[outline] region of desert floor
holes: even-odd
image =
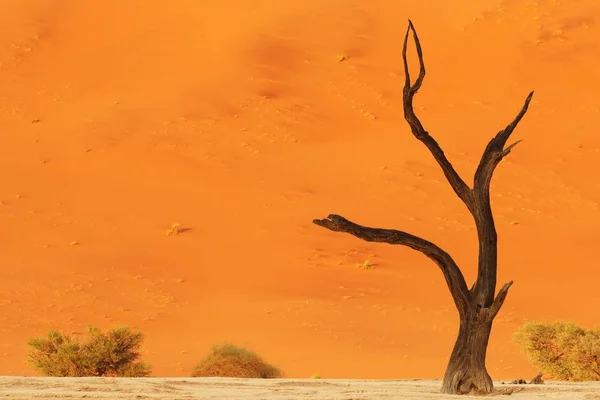
[[[3,399],[17,400],[52,399],[159,399],[164,400],[187,399],[214,399],[299,400],[304,399],[317,400],[321,399],[336,400],[367,400],[402,399],[406,400],[435,399],[452,399],[458,396],[443,395],[438,392],[442,382],[434,380],[326,380],[305,379],[293,380],[278,379],[274,380],[205,378],[143,378],[139,379],[117,378],[40,378],[0,377],[0,390]],[[570,383],[549,382],[542,385],[513,385],[495,381],[495,394],[502,398],[510,394],[510,398],[558,400],[600,399],[600,383]],[[482,396],[461,396],[460,398],[482,399]]]
[[[513,331],[527,319],[566,319],[588,327],[600,322],[599,272],[600,184],[597,171],[600,154],[599,0],[524,0],[448,1],[270,0],[2,0],[0,10],[0,375],[35,375],[26,360],[27,340],[52,328],[80,334],[88,323],[106,329],[126,324],[145,333],[144,359],[153,365],[155,376],[186,376],[211,345],[227,341],[252,348],[293,378],[305,378],[317,373],[326,378],[441,378],[456,334],[458,319],[441,273],[431,261],[411,249],[365,242],[316,227],[311,221],[335,212],[364,225],[402,229],[435,242],[452,254],[471,284],[476,272],[477,244],[473,221],[424,146],[411,135],[401,110],[403,75],[400,44],[411,17],[422,41],[428,74],[415,102],[415,111],[469,184],[486,142],[515,117],[529,91],[536,90],[532,106],[512,137],[523,140],[499,166],[491,189],[499,239],[499,283],[515,281],[493,330],[488,357],[489,372],[496,379],[530,378],[537,373],[512,341]],[[183,228],[179,236],[165,234],[175,222]],[[373,270],[356,266],[369,260]]]

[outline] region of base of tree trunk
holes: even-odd
[[[482,371],[456,371],[452,373],[448,380],[445,376],[442,386],[441,392],[447,394],[456,394],[460,395],[467,394],[488,394],[492,392],[494,388],[491,378],[485,369]]]
[[[471,310],[468,316],[461,318],[459,332],[444,378],[441,392],[448,394],[490,394],[493,390],[492,380],[485,367],[486,352],[491,331],[492,322],[487,309]]]

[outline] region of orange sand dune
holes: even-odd
[[[477,245],[473,222],[425,148],[410,133],[401,113],[401,42],[409,16],[414,21],[424,47],[428,75],[415,103],[418,114],[468,182],[486,142],[513,118],[530,90],[537,90],[531,108],[513,136],[523,141],[497,169],[492,196],[500,242],[499,282],[516,281],[496,323],[489,350],[488,369],[496,380],[535,373],[510,337],[525,319],[566,319],[588,326],[600,322],[599,258],[600,190],[597,165],[600,155],[599,68],[600,4],[597,0],[463,1],[449,7],[446,1],[254,0],[97,0],[5,0],[0,3],[0,254],[0,374],[35,374],[26,361],[26,340],[52,328],[81,333],[87,323],[107,329],[125,323],[146,333],[145,356],[158,376],[185,376],[214,342],[230,341],[253,348],[294,378],[317,373],[329,378],[441,377],[455,337],[458,320],[441,274],[428,259],[410,249],[367,243],[314,226],[310,221],[336,212],[362,224],[402,229],[426,237],[450,251],[471,283],[474,277]],[[164,234],[174,222],[190,229],[177,237]],[[367,259],[376,266],[371,271],[356,267]]]

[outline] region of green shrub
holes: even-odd
[[[521,326],[515,335],[515,340],[521,347],[532,363],[543,372],[558,380],[581,381],[600,380],[600,329],[588,330],[569,322],[559,322],[550,323],[546,322],[529,322]]]
[[[249,378],[280,378],[282,375],[278,369],[267,363],[255,353],[246,349],[237,347],[231,344],[224,344],[213,347],[211,351],[194,369],[191,375],[194,377],[226,377]]]
[[[87,327],[87,336],[84,341],[53,330],[45,337],[31,339],[28,344],[31,348],[29,352],[29,360],[35,368],[47,376],[68,377],[103,376],[137,377],[148,376],[151,371],[150,366],[137,360],[140,356],[139,349],[143,341],[143,333],[129,331],[129,327],[122,327],[103,333],[98,328]]]

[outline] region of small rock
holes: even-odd
[[[529,383],[532,384],[543,384],[544,382],[543,378],[542,380],[543,372],[541,372],[533,378]]]

